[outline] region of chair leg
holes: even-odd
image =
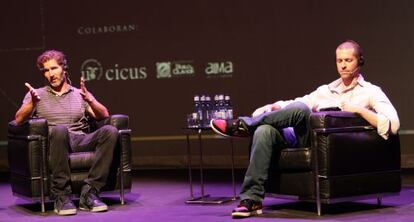
[[[40,182],[40,189],[41,197],[40,195],[41,200],[40,198],[41,204],[41,212],[44,213],[45,213],[45,197],[44,182],[43,173],[41,173]],[[41,171],[43,172],[43,168]]]
[[[125,148],[123,146],[121,141],[121,146],[120,148],[121,150],[119,171],[120,181],[120,197],[121,205],[123,205],[125,204],[125,200],[124,195],[125,194],[124,187],[124,161],[123,156],[122,154]],[[120,139],[123,140],[130,137],[129,136],[132,131],[129,129],[125,130],[119,130],[118,132],[120,136]]]
[[[122,187],[121,190],[121,195],[120,193],[121,197],[120,195],[121,205],[125,205],[124,196],[124,192]]]
[[[320,216],[321,216],[321,204],[320,200],[318,201],[317,202],[317,215]]]
[[[126,204],[125,203],[124,196],[124,191],[123,182],[121,182],[120,195],[121,206],[122,205]],[[123,180],[123,177],[120,179]]]
[[[120,168],[119,166],[120,174],[120,197],[121,205],[124,205],[125,204],[124,193],[124,178],[123,165],[124,167],[123,162],[123,157],[121,153],[120,158]],[[122,150],[122,147],[121,148]]]
[[[45,203],[43,198],[41,201],[41,212],[44,213],[45,213]]]
[[[40,139],[42,146],[42,153],[40,167],[40,177],[41,195],[41,212],[44,213],[45,213],[45,177],[47,173],[45,169],[46,169],[46,141],[44,137],[40,137]]]
[[[123,165],[121,160],[120,175],[120,197],[121,205],[124,205],[125,204],[124,195],[124,178]],[[122,157],[121,158],[122,160]]]
[[[319,168],[318,164],[317,147],[317,140],[313,141],[312,139],[312,143],[311,146],[313,149],[313,166],[315,185],[315,193],[316,197],[317,212],[318,216],[321,216],[321,206],[320,189],[319,172],[318,168]],[[314,137],[315,138],[317,138],[318,135],[317,135],[316,131],[313,131]]]
[[[381,206],[382,204],[382,196],[378,195],[380,196],[377,196],[377,205]]]

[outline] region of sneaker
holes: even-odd
[[[262,203],[260,202],[249,199],[244,199],[246,200],[242,200],[238,206],[232,211],[232,217],[247,217],[254,216],[262,214]]]
[[[211,127],[216,133],[225,137],[246,137],[250,136],[250,135],[246,126],[240,119],[229,120],[217,119],[213,119],[209,122]]]
[[[97,190],[89,185],[83,185],[79,203],[79,209],[82,210],[94,212],[98,212],[107,211],[108,207],[100,198]]]
[[[54,212],[58,215],[64,216],[67,215],[73,215],[77,213],[76,207],[72,201],[69,196],[65,195],[61,195],[56,198],[54,202]]]

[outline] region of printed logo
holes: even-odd
[[[157,62],[156,65],[157,75],[157,79],[168,78],[180,77],[192,75],[195,73],[194,67],[192,63],[194,62],[192,61],[168,61],[166,62]]]
[[[171,62],[157,62],[156,65],[157,75],[157,79],[164,78],[171,78]]]
[[[82,77],[87,81],[104,79],[108,81],[119,80],[130,80],[147,79],[147,72],[146,67],[125,67],[118,65],[120,64],[115,64],[109,68],[103,69],[103,67],[99,61],[95,59],[87,59],[82,63],[81,68]]]
[[[207,63],[207,67],[205,69],[205,73],[206,73],[208,77],[220,76],[221,77],[231,77],[234,72],[233,64],[234,63],[230,61],[226,61],[224,62],[211,62]]]
[[[85,80],[86,81],[96,80],[100,80],[103,74],[103,70],[102,66],[99,61],[98,61],[95,59],[88,59],[84,61],[81,66],[81,72],[82,76]]]

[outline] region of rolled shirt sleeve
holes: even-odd
[[[400,123],[398,115],[396,110],[393,106],[388,98],[382,90],[378,87],[374,86],[376,89],[371,91],[373,94],[371,96],[372,100],[371,102],[373,110],[377,113],[377,131],[379,135],[386,139],[388,138],[389,134],[397,134],[400,127]]]

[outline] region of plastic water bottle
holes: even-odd
[[[219,117],[217,118],[224,119],[226,118],[225,113],[226,113],[224,99],[224,95],[222,94],[221,93],[218,97],[218,107],[219,111],[218,109]]]
[[[203,127],[205,126],[205,124],[207,116],[207,110],[206,101],[206,97],[205,95],[201,95],[200,99],[201,111],[201,115],[202,115],[201,117],[200,126]]]
[[[219,116],[219,96],[216,94],[214,97],[214,101],[212,109],[213,109],[213,118],[217,119],[221,118]]]
[[[205,100],[205,114],[204,123],[204,127],[209,127],[211,119],[213,118],[213,107],[211,101],[211,97],[208,95],[206,95]]]
[[[195,95],[194,98],[194,113],[197,113],[196,117],[194,121],[194,127],[199,127],[202,122],[202,117],[203,111],[202,113],[202,108],[199,95]]]
[[[229,95],[225,95],[225,105],[226,115],[225,119],[233,119],[233,108],[231,104],[230,96]]]

